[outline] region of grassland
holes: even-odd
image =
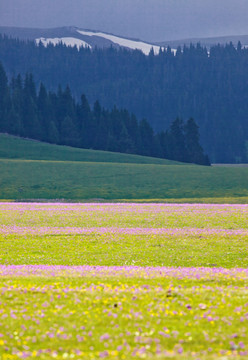
[[[248,358],[247,312],[248,306],[248,205],[162,204],[92,204],[0,203],[0,360],[29,358],[48,359],[138,359],[180,359],[223,360]]]
[[[0,199],[70,199],[74,200],[99,198],[104,199],[152,199],[186,198],[248,197],[248,168],[214,168],[191,165],[185,165],[177,166],[169,165],[110,163],[54,161],[16,160],[0,160]]]
[[[61,146],[51,145],[34,141],[21,139],[6,135],[0,135],[0,199],[18,200],[39,199],[63,199],[77,201],[88,199],[117,200],[119,199],[127,201],[131,199],[140,200],[164,201],[209,202],[234,202],[247,203],[248,195],[248,167],[207,167],[178,163],[162,159],[150,158],[139,156],[98,151],[77,149]]]
[[[248,236],[228,235],[202,236],[204,235],[176,235],[172,236],[152,235],[143,235],[111,234],[101,235],[97,234],[69,235],[18,235],[0,236],[1,263],[18,265],[23,264],[42,264],[79,266],[83,264],[85,265],[120,266],[124,265],[147,266],[153,266],[212,267],[239,268],[247,267],[248,261]],[[6,242],[8,242],[8,246],[6,249]]]
[[[1,203],[0,219],[2,228],[0,245],[1,263],[19,265],[23,264],[80,265],[94,265],[113,266],[117,265],[160,266],[209,267],[241,268],[248,266],[248,218],[246,205],[185,205],[139,204],[103,204],[49,204],[9,204]]]
[[[0,279],[1,297],[5,304],[4,311],[2,311],[1,330],[4,334],[0,340],[3,360],[8,359],[36,358],[41,359],[136,359],[236,359],[247,358],[247,322],[246,315],[247,309],[244,304],[248,299],[246,289],[246,280],[241,278],[226,280],[225,276],[217,275],[213,278],[199,279],[178,278],[174,276],[150,278],[137,276],[130,278],[122,276],[74,276],[66,275],[49,277],[45,275],[22,277],[11,276]]]
[[[135,155],[116,153],[104,151],[81,149],[65,146],[60,146],[37,141],[29,139],[26,139],[0,133],[0,158],[5,159],[39,160],[61,161],[94,162],[98,162],[107,163],[105,162],[116,163],[159,164],[163,165],[172,164],[180,165],[183,163],[162,159]]]
[[[44,360],[57,359],[98,360],[102,358],[117,360],[141,359],[158,360],[168,359],[179,360],[227,360],[248,358],[248,204],[248,168],[222,167],[206,167],[173,163],[165,160],[60,147],[6,136],[0,136],[0,199],[67,199],[74,200],[98,198],[116,201],[125,199],[126,203],[36,203],[0,202],[0,360],[39,359]],[[170,202],[205,202],[228,203],[243,202],[243,205],[171,204],[150,203],[155,199]],[[145,199],[148,203],[133,203],[131,199]]]

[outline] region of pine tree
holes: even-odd
[[[50,116],[51,114],[49,106],[49,101],[47,91],[43,83],[41,83],[40,86],[38,95],[37,100],[38,115],[40,124],[43,130],[43,136],[42,140],[45,141],[49,141],[48,128],[49,128]]]
[[[17,113],[12,105],[11,109],[8,112],[6,116],[6,128],[5,130],[10,134],[16,135],[18,136],[22,135],[22,125],[20,115]]]
[[[154,156],[154,135],[153,130],[147,121],[148,120],[142,119],[139,125],[140,136],[141,142],[141,146],[139,150],[139,153],[142,155],[150,156]]]
[[[23,88],[22,79],[20,75],[20,73],[17,77],[12,79],[10,86],[10,90],[12,102],[12,110],[14,118],[18,123],[19,124],[15,126],[13,123],[15,121],[10,119],[8,120],[12,122],[12,125],[9,126],[13,129],[14,127],[16,130],[19,129],[17,133],[13,133],[20,136],[25,136],[25,133],[23,121],[23,114],[22,116],[23,110],[23,105],[24,99]]]
[[[55,121],[50,121],[48,127],[47,132],[48,142],[54,144],[58,144],[60,143],[60,139],[58,130],[54,122]]]
[[[185,134],[185,138],[186,152],[187,156],[186,161],[189,162],[198,164],[209,165],[209,160],[207,163],[207,160],[205,156],[202,148],[199,142],[199,128],[197,124],[195,122],[193,118],[190,118],[186,123],[184,127]]]
[[[5,131],[6,123],[6,115],[7,107],[8,89],[8,83],[6,74],[4,69],[1,63],[0,64],[0,131]]]
[[[60,139],[60,143],[64,145],[75,146],[77,145],[77,141],[78,135],[76,127],[71,117],[67,116],[66,116],[63,120],[61,124],[61,130]]]
[[[176,118],[172,123],[169,130],[168,135],[169,133],[169,151],[168,155],[169,159],[173,160],[182,161],[182,162],[187,161],[188,157],[186,147],[184,133],[184,125],[183,121],[179,118]]]

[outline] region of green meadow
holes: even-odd
[[[61,199],[78,201],[88,199],[116,200],[120,199],[155,200],[160,201],[166,199],[173,201],[184,199],[184,201],[211,202],[247,202],[248,194],[248,167],[207,167],[188,164],[182,164],[160,159],[124,154],[111,153],[92,150],[83,150],[41,143],[29,140],[24,140],[13,137],[2,135],[0,139],[0,199],[18,200],[39,199]]]
[[[119,266],[124,265],[151,266],[208,267],[243,268],[248,267],[248,214],[246,205],[196,205],[136,204],[64,204],[2,203],[0,207],[0,226],[3,230],[0,235],[0,263],[5,265],[40,264],[79,266],[77,265],[87,265]]]
[[[192,280],[169,277],[159,277],[155,279],[137,278],[128,279],[123,276],[108,277],[94,276],[75,277],[67,275],[63,276],[44,277],[40,276],[20,277],[5,277],[0,279],[1,299],[5,305],[1,313],[1,331],[4,335],[0,338],[0,356],[1,360],[32,359],[92,359],[97,360],[102,358],[118,360],[141,359],[162,359],[185,360],[191,359],[216,360],[247,359],[247,325],[245,304],[248,300],[245,279],[231,279],[227,282],[222,276],[217,276],[213,279]]]
[[[151,164],[160,164],[164,165],[169,164],[175,164],[180,165],[181,163],[164,159],[155,158],[135,155],[116,153],[104,151],[82,149],[65,146],[61,146],[45,143],[39,141],[21,138],[5,134],[0,134],[0,158],[15,159],[40,160],[63,161],[95,162],[126,163]]]
[[[248,355],[248,335],[247,331],[248,317],[248,214],[246,205],[164,204],[117,204],[15,203],[1,202],[0,209],[0,360],[39,359],[69,359],[98,360],[103,358],[117,360],[142,359],[159,360],[164,359],[183,360],[246,359]]]
[[[7,265],[19,265],[26,264],[33,265],[37,264],[64,265],[76,266],[83,265],[121,266],[124,265],[147,266],[159,266],[208,267],[243,268],[248,266],[248,240],[247,236],[205,236],[199,235],[192,236],[184,235],[172,236],[150,235],[118,235],[108,234],[104,235],[94,234],[92,235],[46,235],[40,236],[36,235],[22,236],[11,235],[5,236],[0,235],[0,241],[1,263]]]
[[[79,149],[52,145],[1,135],[0,140],[0,243],[0,360],[38,359],[43,360],[57,359],[96,360],[102,359],[125,360],[216,360],[238,360],[248,358],[248,211],[248,168],[228,166],[205,167],[131,155]]]

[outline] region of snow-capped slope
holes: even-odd
[[[88,47],[94,49],[95,47],[100,48],[109,48],[111,45],[115,48],[124,47],[127,49],[134,50],[136,49],[141,51],[147,56],[153,47],[154,55],[159,53],[160,48],[165,49],[168,45],[161,45],[157,43],[150,43],[140,40],[127,38],[103,32],[79,28],[72,26],[46,29],[36,28],[26,28],[4,27],[0,27],[0,33],[16,38],[35,41],[37,45],[41,41],[46,47],[49,43],[55,45],[61,43],[72,47],[76,46],[79,50],[80,47]],[[177,50],[172,49],[172,53]]]
[[[43,38],[43,37],[35,39],[37,45],[39,42],[43,42],[42,43],[45,47],[49,44],[57,45],[57,44],[61,43],[67,46],[74,47],[75,45],[78,49],[81,47],[87,47],[91,48],[91,45],[80,39],[75,38],[71,37],[52,38],[51,38]]]
[[[213,46],[219,44],[224,45],[231,42],[235,45],[240,41],[243,47],[247,48],[248,40],[248,35],[238,35],[208,38],[195,38],[171,41],[158,42],[153,44],[134,39],[132,40],[123,37],[105,33],[101,31],[87,30],[73,26],[46,29],[36,28],[28,28],[8,27],[0,26],[0,34],[5,34],[13,38],[17,38],[27,40],[32,40],[38,42],[41,40],[46,46],[48,42],[55,44],[61,42],[68,46],[88,46],[92,48],[107,48],[111,46],[116,47],[123,47],[131,49],[138,49],[147,55],[153,47],[155,55],[159,52],[160,47],[163,49],[169,46],[172,48],[172,52],[175,53],[178,46],[183,48],[184,44],[188,46],[199,43],[209,49]]]
[[[128,48],[135,50],[136,49],[141,50],[145,55],[149,54],[151,49],[153,48],[155,54],[159,54],[160,46],[158,46],[150,44],[140,41],[131,40],[108,34],[100,32],[93,32],[81,30],[77,30],[77,32],[81,34],[80,35],[101,37],[106,39],[109,40],[115,44],[117,44],[120,46]]]

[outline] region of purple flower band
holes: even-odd
[[[178,235],[244,235],[248,236],[248,229],[235,229],[207,228],[190,228],[186,227],[182,228],[147,228],[137,227],[133,228],[103,227],[38,227],[18,226],[12,225],[8,226],[3,224],[0,228],[0,234],[17,234],[22,235],[26,234],[41,235],[50,235],[63,234],[68,235],[79,234],[116,234],[139,235],[171,235],[169,236]]]
[[[114,277],[123,276],[128,277],[151,278],[171,277],[179,279],[185,278],[196,279],[214,279],[219,276],[223,278],[241,279],[246,280],[248,279],[248,269],[242,268],[238,268],[228,269],[224,268],[194,267],[150,267],[128,266],[91,266],[87,265],[83,266],[73,266],[51,265],[0,265],[0,277],[11,277],[34,276],[51,277],[68,276],[83,277],[87,276],[92,277],[104,276],[109,277]]]

